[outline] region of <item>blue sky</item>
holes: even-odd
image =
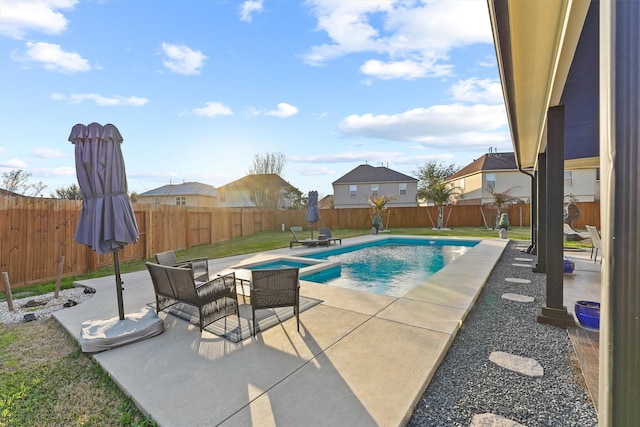
[[[73,146],[67,139],[75,123],[112,123],[121,131],[129,191],[143,192],[170,183],[197,181],[218,187],[246,175],[256,154],[282,152],[288,160],[282,177],[303,192],[318,190],[321,196],[333,193],[331,183],[360,164],[382,165],[409,175],[426,162],[433,159],[464,166],[493,147],[501,151],[512,151],[485,0],[420,1],[416,0],[252,0],[248,1],[188,0],[2,0],[0,11],[0,171],[23,169],[47,186],[44,196],[76,182]]]

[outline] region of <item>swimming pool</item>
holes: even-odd
[[[302,280],[399,297],[424,281],[447,264],[465,253],[480,242],[464,240],[440,240],[413,238],[391,238],[383,240],[338,248],[307,255],[309,258],[326,260],[333,263],[333,267],[309,273],[301,271]]]

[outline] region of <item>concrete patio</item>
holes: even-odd
[[[200,333],[197,327],[177,317],[161,313],[166,331],[156,337],[93,355],[95,359],[124,391],[161,426],[224,425],[375,425],[388,426],[403,425],[408,419],[504,249],[508,241],[496,239],[484,241],[434,275],[401,298],[378,295],[302,281],[300,294],[323,300],[321,304],[301,313],[300,335],[296,330],[295,319],[290,319],[238,344],[233,343],[207,332]],[[98,290],[90,300],[75,307],[57,312],[54,317],[74,336],[79,338],[80,324],[85,320],[117,317],[115,284],[113,276],[80,282]],[[125,314],[145,307],[155,299],[148,271],[123,274]],[[224,270],[251,255],[210,260],[210,271]],[[268,253],[297,255],[324,249],[287,248]],[[362,236],[343,243],[360,243],[380,237]]]

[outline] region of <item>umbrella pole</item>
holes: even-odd
[[[122,290],[123,292],[122,283],[120,270],[119,259],[119,255],[117,250],[113,254],[116,282],[118,303],[119,319],[124,320],[125,319],[124,314],[123,299]]]

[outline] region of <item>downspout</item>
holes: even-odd
[[[537,252],[537,192],[536,178],[535,175],[524,170],[523,170],[521,165],[518,165],[519,172],[528,176],[531,178],[531,197],[530,218],[531,242],[528,248],[523,252],[535,255]]]

